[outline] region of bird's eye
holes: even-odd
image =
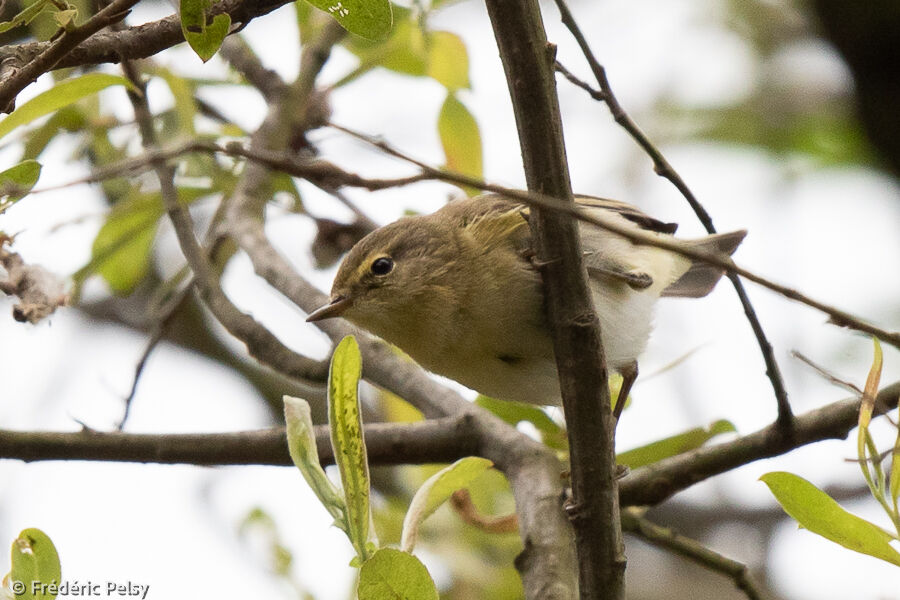
[[[386,275],[392,271],[394,267],[394,261],[388,257],[380,257],[373,261],[370,269],[373,274],[380,276]]]

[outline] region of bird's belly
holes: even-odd
[[[554,359],[541,356],[488,355],[469,352],[464,359],[444,364],[423,365],[435,372],[446,376],[484,395],[504,400],[543,405],[557,405],[561,403],[556,367]]]

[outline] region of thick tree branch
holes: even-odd
[[[795,417],[793,436],[789,439],[782,436],[777,423],[732,441],[700,448],[635,470],[622,479],[619,485],[622,506],[654,505],[662,502],[674,494],[710,477],[727,472],[754,461],[780,455],[800,446],[829,439],[844,439],[857,424],[859,399],[853,398],[830,404],[822,408]],[[900,393],[900,381],[880,389],[875,406],[880,413],[896,407]]]
[[[208,465],[291,465],[284,427],[263,430],[208,434],[141,434],[85,430],[80,432],[32,432],[0,430],[0,459],[16,459],[25,461],[72,460]],[[374,465],[422,464],[451,462],[460,457],[477,454],[478,438],[471,419],[462,415],[413,423],[375,423],[364,426],[369,462]],[[323,465],[335,464],[328,426],[316,426],[315,431],[318,454]]]
[[[621,534],[615,472],[614,427],[599,322],[594,311],[583,262],[576,221],[554,211],[537,210],[530,222],[543,281],[565,415],[568,428],[571,465],[572,499],[567,511],[574,527],[579,576],[579,592],[581,599],[618,599],[624,597],[624,548]],[[557,198],[574,206],[553,71],[555,49],[547,43],[538,3],[531,0],[487,0],[486,4],[502,60],[515,113],[528,190]]]
[[[117,63],[123,60],[147,58],[184,41],[179,18],[177,13],[159,20],[127,28],[121,31],[98,33],[70,50],[51,67],[55,69],[109,63]],[[210,16],[225,13],[230,15],[233,24],[244,26],[253,19],[266,14],[289,2],[285,0],[219,0],[211,5]],[[24,66],[51,47],[52,42],[30,42],[0,48],[0,63]]]
[[[100,30],[125,18],[129,10],[140,0],[114,0],[81,25],[63,33],[59,38],[51,42],[37,54],[17,67],[15,61],[8,58],[10,55],[5,52],[0,53],[0,62],[3,66],[3,78],[0,82],[0,105],[2,112],[11,112],[14,107],[16,96],[26,87],[47,71],[57,68],[62,59],[81,43]],[[12,56],[18,56],[13,49]]]

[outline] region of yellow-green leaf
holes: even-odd
[[[897,437],[892,452],[892,460],[889,484],[890,493],[895,513],[898,513],[898,497],[900,497],[900,428],[898,428]]]
[[[312,490],[335,520],[335,525],[348,533],[345,514],[346,507],[338,489],[327,476],[319,461],[309,404],[304,400],[285,395],[283,398],[289,454]]]
[[[390,0],[309,0],[309,3],[333,17],[343,27],[349,32],[369,40],[378,40],[386,38],[390,32],[393,20]]]
[[[16,27],[28,24],[40,14],[45,9],[53,6],[49,2],[42,0],[38,0],[25,7],[22,11],[15,15],[11,21],[0,23],[0,33],[3,33]]]
[[[157,229],[159,220],[165,212],[158,193],[144,194],[134,193],[114,206],[105,222],[98,232],[92,247],[91,261],[73,276],[77,283],[95,272],[104,278],[114,293],[121,295],[128,295],[145,276],[149,269],[152,245]]]
[[[30,528],[22,531],[12,545],[11,552],[11,570],[8,578],[17,599],[28,600],[53,600],[56,596],[55,587],[61,583],[61,569],[58,553],[50,538],[42,530]]]
[[[618,464],[627,466],[632,469],[657,462],[665,458],[673,456],[698,448],[717,435],[735,431],[734,425],[726,420],[719,420],[704,428],[695,428],[679,434],[618,454],[616,458]]]
[[[429,516],[456,491],[469,485],[475,478],[493,465],[492,461],[479,457],[465,457],[448,466],[431,476],[417,491],[412,500],[404,520],[401,538],[401,549],[406,552],[412,552],[416,542],[420,525]]]
[[[180,7],[182,32],[187,42],[204,63],[212,58],[218,50],[230,30],[231,18],[227,13],[220,13],[211,18],[210,9],[212,4],[210,0],[181,0]]]
[[[438,125],[439,134],[446,159],[445,166],[449,170],[478,178],[482,177],[483,168],[482,159],[482,146],[479,127],[469,110],[452,94],[448,94],[439,114]],[[467,188],[466,192],[470,195],[475,195],[481,191]]]
[[[26,160],[10,168],[0,172],[0,213],[29,193],[36,183],[40,175],[42,165],[34,160]]]
[[[133,89],[133,85],[126,79],[119,76],[102,73],[93,73],[62,81],[49,90],[38,95],[19,107],[0,122],[0,139],[18,127],[66,106],[108,87],[115,85],[123,85]]]
[[[413,555],[396,549],[382,548],[361,565],[357,590],[359,600],[438,600],[439,596],[435,585],[425,566]]]
[[[783,509],[803,527],[846,548],[881,559],[896,565],[900,566],[900,554],[890,544],[895,538],[890,534],[874,524],[848,512],[829,496],[811,483],[800,477],[786,472],[770,472],[760,478],[769,488]]]
[[[453,33],[445,31],[435,31],[428,34],[428,75],[442,84],[451,92],[464,88],[470,88],[469,71],[469,62],[466,46],[460,37]]]
[[[476,404],[488,410],[506,422],[514,426],[523,421],[531,423],[542,435],[542,441],[550,447],[564,451],[567,447],[567,432],[555,422],[540,408],[536,406],[512,401],[497,400],[480,394],[475,400]]]
[[[346,336],[336,347],[330,364],[328,394],[328,410],[332,444],[343,487],[349,536],[359,558],[364,561],[369,558],[370,552],[367,543],[370,538],[369,475],[365,444],[363,436],[358,395],[358,383],[361,375],[362,361],[357,342],[353,336]]]

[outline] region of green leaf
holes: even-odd
[[[119,76],[102,73],[92,73],[80,77],[69,79],[59,83],[49,90],[36,96],[15,110],[0,122],[0,139],[18,127],[73,103],[83,98],[113,85],[124,85],[134,90],[134,86],[126,79]]]
[[[204,63],[212,58],[218,50],[230,30],[231,18],[227,13],[221,13],[210,18],[210,8],[212,4],[210,0],[182,0],[180,4],[181,20],[181,26],[184,37],[190,46]]]
[[[175,112],[178,118],[178,132],[187,136],[195,136],[194,120],[198,111],[193,86],[188,80],[175,74],[171,71],[162,67],[157,67],[153,72],[164,80],[172,93],[175,105]]]
[[[389,548],[381,548],[370,559],[364,562],[360,570],[357,592],[359,600],[438,600],[439,596],[435,585],[425,566],[412,554]]]
[[[18,585],[22,586],[22,593],[16,593],[16,598],[24,600],[52,600],[58,594],[49,592],[54,590],[54,586],[61,584],[61,570],[59,558],[56,548],[48,536],[40,530],[35,528],[30,528],[22,531],[12,545],[11,554],[11,570],[9,576],[14,592],[18,592]],[[36,585],[38,582],[49,588]]]
[[[25,140],[25,147],[23,151],[23,159],[36,159],[61,130],[71,132],[78,131],[86,128],[87,122],[84,115],[80,109],[72,106],[60,109],[55,113],[42,125],[29,132]]]
[[[448,94],[439,114],[438,125],[439,134],[446,159],[445,167],[452,171],[478,178],[482,178],[482,147],[480,133],[477,123],[466,107],[452,94]],[[465,188],[468,195],[475,195],[481,191],[473,188]]]
[[[466,487],[481,473],[493,466],[492,461],[479,457],[465,457],[448,466],[431,476],[417,491],[412,500],[404,520],[401,538],[401,550],[408,552],[412,552],[416,542],[420,525],[429,516],[457,490]]]
[[[898,507],[898,497],[900,497],[900,428],[898,428],[897,438],[892,451],[892,460],[889,483],[889,489],[895,515],[899,514]]]
[[[268,548],[269,567],[273,573],[282,577],[289,578],[293,564],[293,554],[283,543],[276,523],[270,514],[260,507],[254,507],[246,516],[239,526],[239,534],[246,537],[252,532],[263,538]]]
[[[74,26],[74,21],[78,14],[78,10],[74,8],[64,10],[60,10],[54,14],[54,19],[60,28],[67,29],[71,26]]]
[[[23,10],[13,17],[11,21],[0,23],[0,34],[17,27],[28,24],[40,14],[45,8],[52,7],[52,4],[44,0],[39,0],[27,6]]]
[[[349,535],[345,517],[346,505],[338,489],[327,476],[320,463],[314,433],[309,404],[304,400],[285,395],[283,399],[289,452],[293,462],[298,468],[310,487],[334,519],[336,525]]]
[[[366,544],[370,539],[369,472],[359,406],[358,387],[362,366],[362,359],[354,336],[346,336],[336,347],[330,364],[328,394],[328,411],[332,444],[343,487],[349,537],[360,558],[364,561],[370,557]]]
[[[393,19],[390,0],[309,0],[309,3],[333,17],[343,27],[349,32],[369,40],[378,40],[385,39],[391,31]]]
[[[812,532],[854,551],[872,556],[900,566],[900,554],[889,543],[896,538],[874,524],[846,511],[834,500],[811,483],[800,477],[786,472],[770,472],[760,478],[768,487],[784,510],[802,526]]]
[[[469,63],[466,46],[461,38],[456,34],[445,31],[435,31],[428,34],[428,75],[443,85],[451,92],[464,88],[470,88],[469,71]]]
[[[41,164],[34,160],[26,160],[10,168],[0,172],[0,214],[29,193],[36,183],[40,175],[41,169]]]
[[[695,428],[674,436],[669,437],[632,450],[620,453],[616,456],[617,463],[633,469],[660,461],[660,460],[692,450],[701,446],[714,437],[721,434],[736,431],[734,425],[726,420],[719,420],[704,428]]]
[[[475,400],[476,404],[488,410],[506,422],[514,426],[523,421],[531,423],[542,435],[542,441],[547,445],[555,449],[563,450],[567,448],[567,432],[555,422],[540,408],[536,406],[522,403],[494,399],[480,394]]]
[[[152,244],[156,234],[159,220],[165,213],[158,193],[143,194],[134,193],[114,206],[94,240],[91,259],[87,266],[79,270],[74,277],[77,282],[94,273],[101,275],[109,285],[113,292],[119,295],[128,295],[146,275],[150,266]]]

